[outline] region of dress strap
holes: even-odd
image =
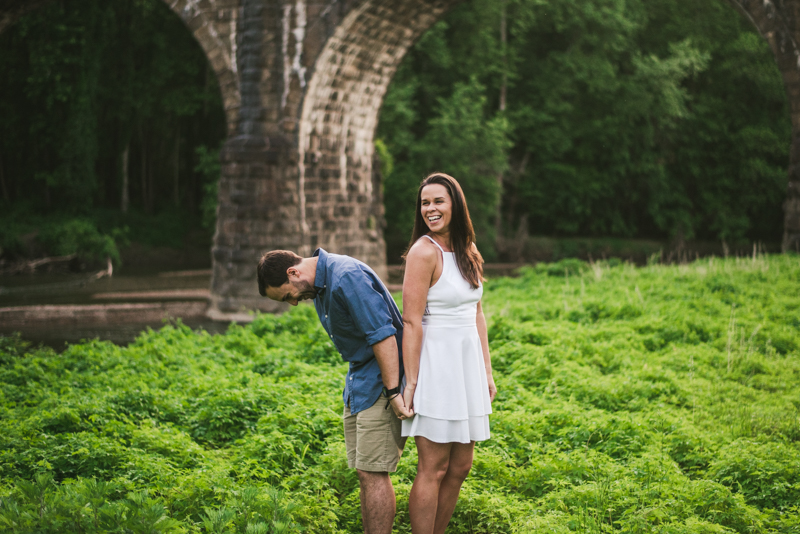
[[[443,249],[433,238],[426,234],[424,234],[423,237],[425,237],[429,239],[443,254],[443,258],[444,257],[444,253],[445,251]]]

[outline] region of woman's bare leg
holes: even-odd
[[[474,441],[468,444],[452,443],[439,444],[422,437],[415,437],[418,453],[418,469],[409,498],[409,508],[412,531],[415,534],[443,534],[454,511],[460,489],[471,468],[474,448]]]
[[[462,484],[467,477],[472,466],[474,447],[474,441],[467,444],[453,443],[450,452],[447,472],[440,485],[435,523],[433,534],[444,534],[455,508]]]
[[[453,444],[449,443],[443,444],[433,442],[423,437],[415,437],[418,454],[418,460],[417,473],[409,497],[409,509],[411,526],[413,534],[433,534],[438,508],[440,486],[448,471],[450,452]]]

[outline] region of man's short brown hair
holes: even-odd
[[[291,267],[299,264],[303,259],[293,252],[285,250],[274,250],[264,254],[261,258],[258,264],[257,273],[259,292],[261,296],[266,296],[266,291],[268,287],[279,287],[288,282],[287,270]]]

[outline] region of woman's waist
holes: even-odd
[[[423,326],[432,326],[437,327],[441,326],[448,327],[468,327],[477,325],[476,319],[476,315],[474,312],[470,314],[437,314],[423,315],[421,322]]]

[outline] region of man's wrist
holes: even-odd
[[[387,398],[387,402],[384,409],[388,409],[392,401],[396,398],[401,397],[400,386],[392,389],[388,389],[383,385],[382,392],[383,396]]]
[[[385,386],[383,386],[382,391],[383,395],[388,398],[394,395],[399,395],[401,391],[401,387],[400,386],[394,387],[396,388],[389,389]]]

